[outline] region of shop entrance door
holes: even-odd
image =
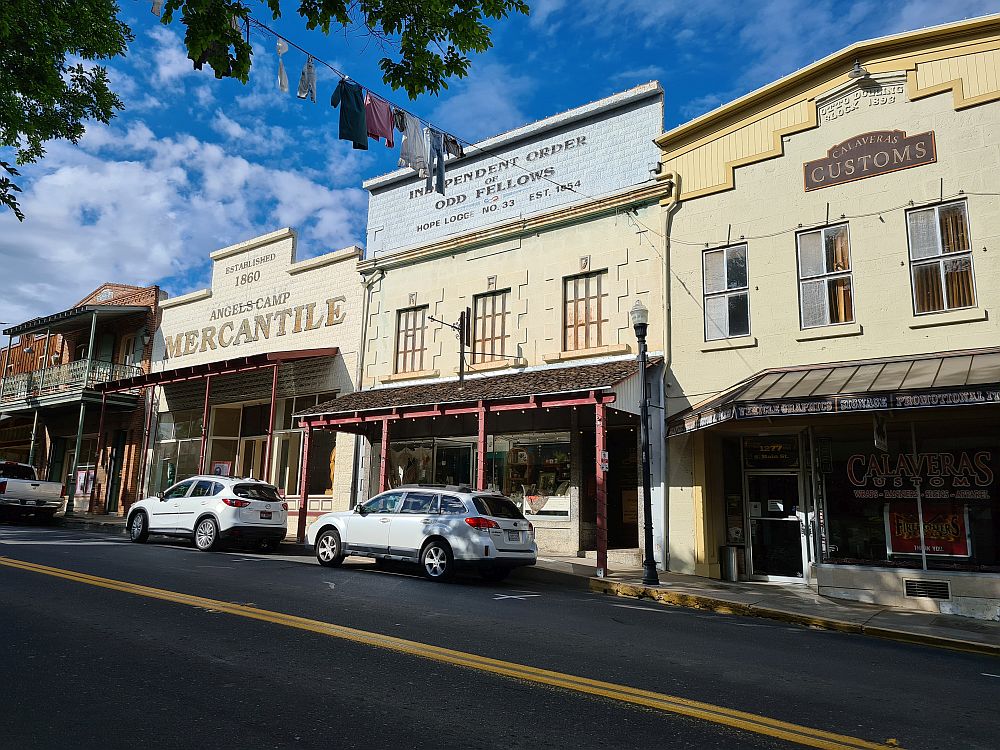
[[[263,437],[242,438],[240,442],[239,470],[238,477],[245,478],[253,478],[262,480],[266,478],[263,464],[267,438]]]
[[[806,518],[805,510],[800,501],[800,479],[798,473],[778,473],[756,474],[747,473],[746,477],[750,534],[750,565],[751,577],[757,580],[778,580],[805,581],[806,538],[805,534]]]

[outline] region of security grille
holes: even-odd
[[[951,598],[950,591],[950,583],[946,581],[933,581],[914,579],[904,579],[904,592],[906,597],[921,598],[926,598],[947,600]]]

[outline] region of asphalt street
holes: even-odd
[[[139,546],[111,534],[0,524],[0,566],[0,672],[6,683],[0,707],[0,747],[425,748],[791,748],[794,742],[642,705],[460,666],[219,609],[158,598],[10,565],[20,561],[347,627],[533,668],[698,701],[880,744],[891,741],[904,748],[997,749],[1000,662],[993,658],[630,600],[525,582],[487,584],[471,578],[444,585],[427,582],[405,567],[384,571],[361,560],[326,570],[304,555],[195,552],[187,543],[158,540]]]

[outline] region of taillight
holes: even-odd
[[[533,538],[534,536],[534,528],[532,523],[528,521],[528,532],[530,537]]]
[[[66,495],[66,484],[61,485],[61,490],[60,497],[65,497]]]
[[[5,481],[0,481],[0,494],[5,493],[7,489],[7,482]]]
[[[281,505],[281,507],[283,511],[287,511],[289,506],[287,502],[282,502]]]
[[[233,498],[222,498],[222,502],[228,506],[233,507],[239,508],[243,508],[247,507],[251,504],[250,501],[241,499]]]
[[[486,531],[493,528],[500,528],[499,524],[491,519],[480,517],[465,517],[465,522],[471,527],[481,531]]]

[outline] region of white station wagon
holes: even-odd
[[[211,551],[226,539],[256,542],[265,550],[274,550],[287,534],[287,504],[280,498],[275,487],[258,480],[205,475],[190,478],[175,484],[157,496],[147,497],[130,507],[127,519],[127,528],[131,541],[144,543],[150,534],[187,537],[192,538],[198,550]]]
[[[416,485],[390,490],[375,496],[352,511],[327,513],[319,517],[307,530],[307,542],[314,547],[318,561],[325,566],[339,566],[346,555],[360,555],[382,560],[418,562],[424,575],[431,580],[451,579],[457,567],[475,567],[489,580],[500,581],[515,567],[535,565],[537,553],[533,528],[511,500],[496,493],[475,491],[463,486]]]

